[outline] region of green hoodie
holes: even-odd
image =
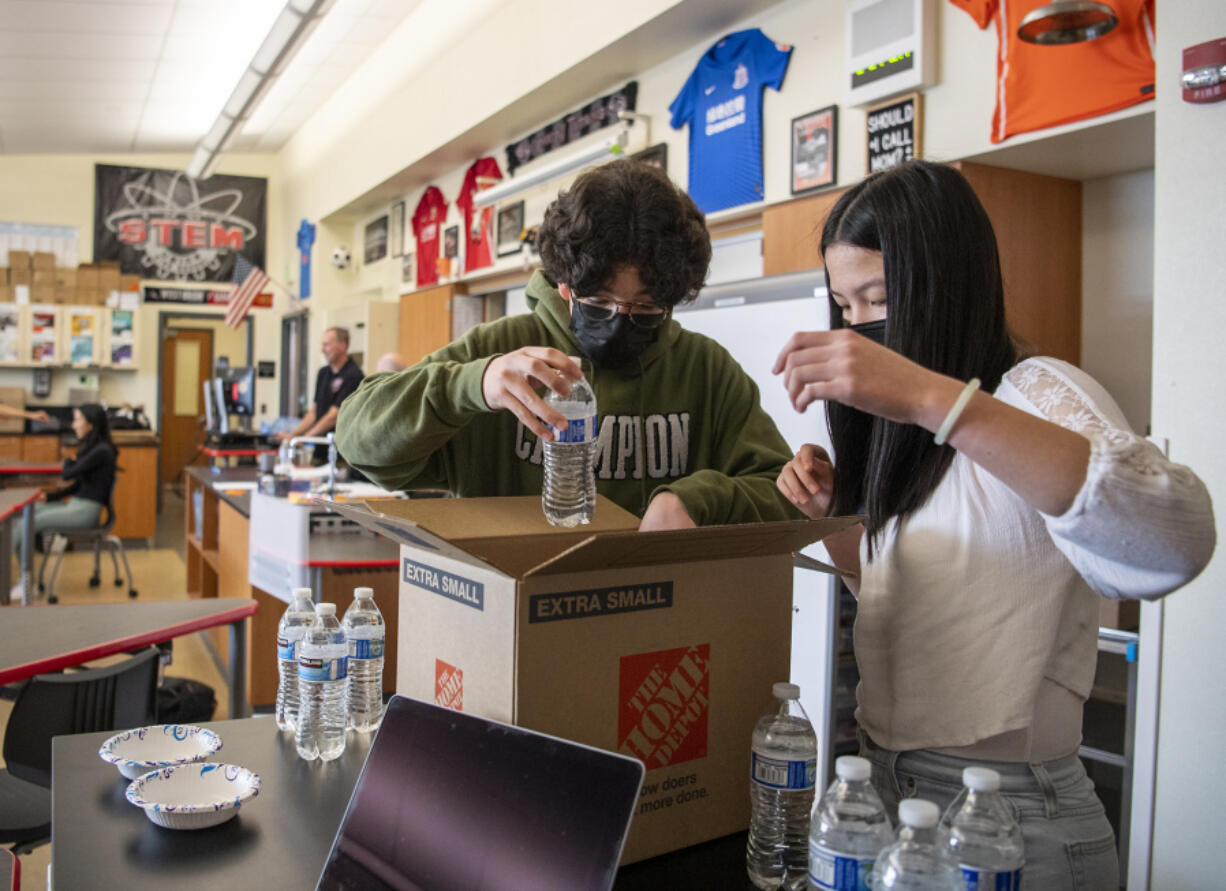
[[[697,525],[789,519],[801,516],[776,489],[775,480],[790,456],[787,444],[760,405],[757,387],[721,345],[670,320],[640,359],[641,374],[626,375],[581,363],[596,397],[600,424],[596,461],[597,491],[641,517],[652,497],[663,489],[676,493]],[[439,487],[467,497],[537,494],[542,488],[542,443],[509,411],[492,411],[484,401],[481,380],[492,358],[528,346],[550,346],[573,356],[582,356],[570,329],[568,305],[540,270],[527,285],[530,312],[484,324],[402,372],[370,375],[342,405],[336,426],[338,449],[348,462],[385,488]]]

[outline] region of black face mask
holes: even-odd
[[[569,326],[583,352],[597,368],[623,370],[635,366],[637,360],[658,337],[660,327],[649,329],[634,325],[626,314],[620,312],[611,320],[594,321],[588,318],[581,309],[572,305],[572,309]]]
[[[854,325],[846,326],[855,332],[882,346],[886,346],[886,334],[887,318]]]

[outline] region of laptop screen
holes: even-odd
[[[408,889],[494,891],[531,888],[535,891],[609,889],[612,885],[645,769],[637,760],[395,695],[390,702],[355,788],[318,885],[320,889]]]

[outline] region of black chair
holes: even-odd
[[[134,586],[132,575],[121,538],[110,534],[116,522],[112,493],[104,510],[101,524],[89,529],[45,527],[42,532],[44,542],[43,557],[39,567],[38,584],[39,594],[47,590],[44,584],[44,574],[49,557],[54,551],[55,557],[50,582],[49,603],[57,603],[56,582],[64,551],[68,545],[92,547],[94,551],[94,572],[88,583],[91,588],[100,586],[100,553],[104,545],[109,549],[114,571],[114,585],[119,588],[123,583],[119,571],[117,553],[122,560],[127,580],[129,598],[136,598],[138,593]]]
[[[155,722],[159,648],[151,646],[121,662],[107,667],[70,672],[38,675],[28,680],[18,694],[5,730],[3,748],[5,767],[0,773],[0,844],[11,845],[12,853],[21,855],[50,840],[51,808],[51,740],[58,735],[126,729],[148,725]]]

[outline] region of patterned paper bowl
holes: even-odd
[[[216,753],[222,746],[222,739],[211,730],[192,725],[165,724],[139,728],[119,733],[107,740],[98,751],[104,761],[116,765],[125,778],[134,779],[153,770],[170,766],[201,761]]]
[[[174,766],[147,773],[130,783],[126,791],[128,802],[143,808],[150,822],[171,829],[199,829],[223,823],[236,815],[243,802],[259,794],[261,780],[257,774],[241,766],[222,763],[193,763]]]

